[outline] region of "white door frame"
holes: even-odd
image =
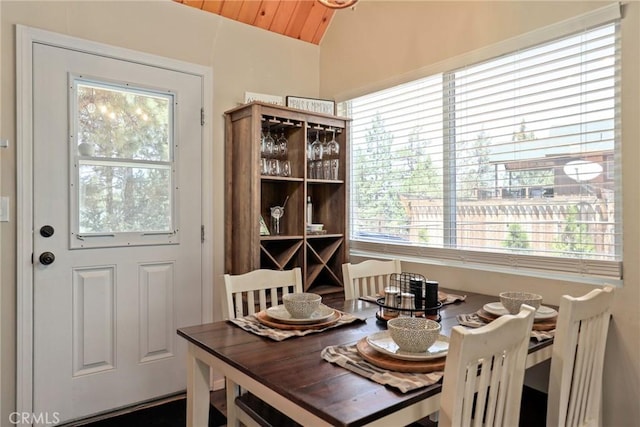
[[[16,411],[33,413],[33,281],[33,265],[32,261],[33,247],[33,150],[32,113],[33,109],[32,64],[33,43],[39,43],[79,51],[200,76],[203,81],[203,105],[211,109],[213,105],[213,73],[210,67],[190,63],[77,38],[21,25],[16,25],[16,52],[17,140],[16,146],[17,162],[17,196],[16,201],[17,257],[17,355]],[[207,231],[202,248],[202,308],[203,322],[213,321],[214,270],[218,271],[221,267],[214,264],[212,231],[213,227],[212,163],[212,129],[211,120],[205,120],[202,131],[202,222]]]

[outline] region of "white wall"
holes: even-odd
[[[318,96],[319,47],[275,34],[167,0],[143,1],[42,1],[13,1],[1,0],[0,5],[1,80],[0,89],[1,94],[0,103],[2,137],[11,139],[11,149],[0,151],[0,194],[10,197],[13,210],[10,223],[0,223],[0,279],[0,369],[2,373],[0,425],[7,425],[8,416],[15,406],[16,285],[15,256],[16,229],[15,206],[16,167],[15,148],[15,24],[27,25],[73,36],[212,67],[214,79],[214,103],[208,107],[207,119],[214,124],[213,155],[211,159],[214,177],[214,269],[216,285],[221,281],[224,258],[223,247],[224,141],[223,112],[243,101],[245,91],[279,95]],[[218,311],[219,303],[216,298],[214,308]]]
[[[415,77],[417,72],[432,70],[436,73],[451,58],[481,49],[535,29],[546,26],[603,6],[606,2],[480,1],[468,2],[446,1],[415,1],[409,2],[362,0],[354,11],[346,10],[337,12],[321,45],[321,97],[342,100]],[[613,319],[608,338],[604,382],[604,426],[636,426],[640,417],[640,289],[640,232],[639,228],[640,136],[639,128],[640,102],[640,2],[632,1],[624,5],[622,27],[622,142],[624,245],[624,285],[616,290]],[[558,304],[562,294],[581,295],[587,293],[592,287],[575,283],[425,264],[403,262],[403,270],[422,274],[446,287],[495,295],[504,290],[538,290],[549,304]]]

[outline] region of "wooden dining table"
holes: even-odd
[[[225,377],[227,390],[227,426],[238,425],[235,401],[241,387],[302,425],[309,426],[376,426],[405,425],[438,411],[440,404],[441,381],[429,386],[403,393],[393,387],[382,385],[335,364],[322,360],[321,351],[328,346],[355,344],[362,338],[386,328],[386,324],[375,317],[380,307],[373,303],[357,299],[332,304],[335,308],[365,319],[317,333],[277,341],[248,332],[228,321],[221,321],[178,329],[177,334],[188,341],[187,402],[187,426],[192,427],[207,426],[210,401],[210,369]],[[487,303],[497,301],[498,297],[468,292],[464,301],[446,305],[440,309],[442,334],[449,336],[452,327],[458,325],[456,315],[476,312]],[[530,367],[551,357],[552,339],[538,341],[531,339],[526,367]],[[462,293],[458,291],[440,289],[444,292]]]

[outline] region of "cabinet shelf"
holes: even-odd
[[[287,240],[296,240],[301,239],[304,237],[301,235],[267,235],[263,236],[260,236],[260,240],[263,241],[268,241]]]
[[[316,179],[307,179],[307,183],[310,184],[344,184],[344,180],[334,180]]]
[[[275,176],[265,175],[261,175],[261,179],[264,181],[273,181],[294,182],[303,182],[305,178],[291,177],[285,177]]]
[[[324,294],[343,291],[342,264],[346,262],[348,253],[347,226],[348,211],[347,198],[347,174],[349,150],[350,119],[257,102],[252,102],[225,112],[225,212],[225,273],[240,274],[260,268],[283,270],[300,267],[303,273],[303,286],[306,291]],[[308,179],[308,146],[317,137],[328,141],[335,136],[339,148],[336,180]],[[262,162],[255,161],[265,156],[260,150],[266,148],[261,143],[262,136],[270,133],[275,140],[286,137],[286,150],[281,151],[278,160],[286,160],[291,175],[286,177],[262,174]],[[271,208],[286,203],[280,223],[280,235],[260,235],[260,219],[271,225]],[[313,223],[323,223],[327,234],[306,234],[306,209],[308,197],[313,201]]]
[[[321,283],[319,283],[314,286],[313,292],[321,295],[332,294],[341,292],[345,291],[342,285],[333,285]]]
[[[309,234],[305,237],[308,239],[323,239],[332,238],[343,237],[343,234],[321,234],[315,235]]]

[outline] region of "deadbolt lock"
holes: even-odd
[[[51,237],[54,233],[54,229],[52,226],[48,225],[45,225],[40,228],[40,232],[41,236],[46,238]]]

